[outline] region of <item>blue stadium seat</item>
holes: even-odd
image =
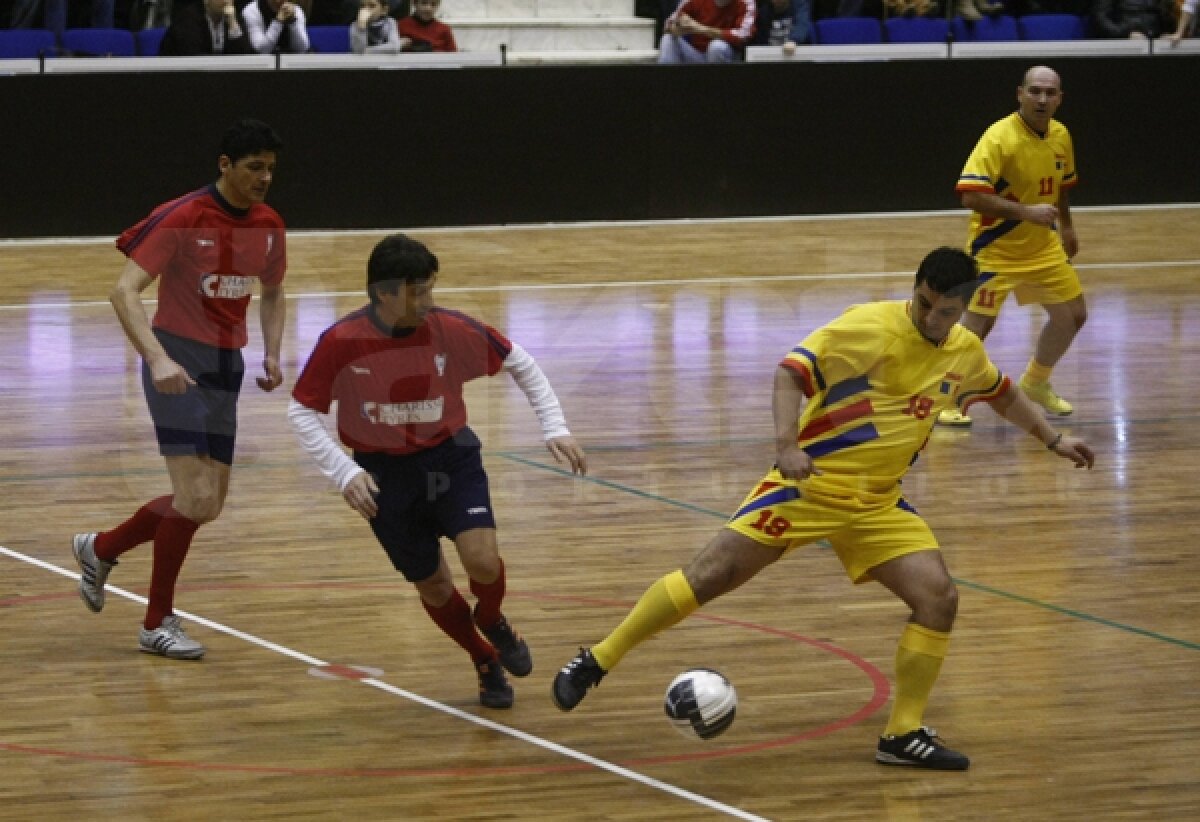
[[[959,17],[955,17],[951,24],[955,42],[988,42],[1015,41],[1020,39],[1015,18],[1010,15],[1002,14],[993,16],[985,16],[980,20],[970,24]]]
[[[135,42],[132,32],[126,30],[110,28],[77,28],[64,30],[62,37],[62,45],[65,50],[77,56],[105,56],[124,57],[136,55]]]
[[[887,19],[884,23],[889,43],[924,43],[928,42],[945,43],[949,32],[949,25],[945,18],[913,17],[895,17]]]
[[[1017,21],[1019,34],[1022,40],[1047,41],[1077,40],[1085,38],[1083,19],[1075,15],[1063,14],[1041,14],[1020,16]]]
[[[868,17],[837,17],[815,20],[816,43],[823,45],[882,43],[882,32],[879,19]]]
[[[57,53],[57,39],[53,31],[41,29],[13,29],[11,30],[0,30],[0,59],[13,59],[36,58],[42,55],[53,56]]]
[[[158,56],[160,51],[160,47],[166,31],[166,27],[160,27],[140,30],[135,33],[135,37],[138,55],[143,56]]]
[[[341,53],[350,53],[349,32],[349,25],[327,25],[323,26],[307,26],[311,50],[318,53],[336,54]]]

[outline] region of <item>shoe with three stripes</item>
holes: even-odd
[[[968,757],[946,747],[937,737],[937,732],[925,726],[902,735],[884,736],[880,738],[876,754],[876,762],[888,765],[903,765],[942,770],[966,770],[971,762]]]
[[[95,554],[94,545],[97,533],[82,533],[74,535],[72,542],[72,551],[81,572],[79,589],[81,598],[90,611],[98,613],[103,609],[105,602],[105,584],[110,571],[118,563],[99,559]]]
[[[173,614],[165,617],[159,627],[153,630],[141,629],[139,636],[139,648],[142,652],[159,655],[173,659],[190,660],[203,658],[205,651],[204,646],[188,637],[184,631],[179,617]]]
[[[552,698],[557,707],[563,711],[572,711],[584,697],[589,689],[597,686],[606,673],[601,667],[589,649],[580,648],[580,652],[560,670],[553,681],[552,690]]]

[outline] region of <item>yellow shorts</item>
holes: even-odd
[[[1050,305],[1068,302],[1082,294],[1082,287],[1075,269],[1068,261],[1035,268],[1023,268],[981,265],[981,284],[976,290],[969,306],[971,312],[992,317],[997,316],[1003,303],[1010,292],[1015,293],[1019,305],[1031,304]]]
[[[727,527],[764,545],[777,548],[787,553],[803,545],[823,539],[831,543],[852,582],[859,583],[870,581],[869,570],[898,556],[940,548],[929,527],[912,506],[901,497],[893,504],[878,506],[835,505],[814,496],[805,497],[796,483],[785,479],[774,468],[746,498],[728,522]]]

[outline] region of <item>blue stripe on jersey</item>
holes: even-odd
[[[962,181],[976,181],[991,184],[990,178],[985,175],[966,174],[962,174],[959,179]]]
[[[973,256],[977,254],[984,248],[1018,227],[1022,222],[1018,220],[1005,220],[995,226],[980,233],[972,243],[971,250]]]
[[[868,423],[847,431],[833,438],[802,447],[804,451],[812,458],[816,458],[879,438],[879,434],[873,423]]]
[[[825,379],[818,366],[816,357],[813,353],[802,346],[797,346],[791,350],[805,357],[809,362],[812,375],[817,384],[817,390],[821,391],[825,390],[826,386]]]
[[[737,519],[749,513],[777,504],[788,502],[800,498],[800,493],[798,489],[793,487],[782,487],[746,504],[733,515],[732,519]]]
[[[205,187],[182,197],[147,221],[140,232],[132,238],[123,250],[128,257],[145,239],[168,215],[181,206],[210,193],[209,187]],[[156,274],[160,272],[149,272]]]
[[[848,379],[836,384],[830,388],[820,407],[825,407],[867,390],[871,387],[868,376],[862,376]]]
[[[461,312],[451,309],[434,306],[431,311],[446,314],[458,318],[476,330],[479,334],[485,338],[496,352],[502,361],[510,354],[511,348],[507,346],[490,333],[484,324]]]
[[[900,498],[897,502],[896,507],[913,514],[919,515],[915,508],[903,498]]]

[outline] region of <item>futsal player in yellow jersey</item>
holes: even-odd
[[[1026,395],[1057,417],[1072,414],[1072,405],[1053,391],[1048,378],[1086,320],[1086,307],[1079,279],[1069,260],[1079,249],[1069,206],[1068,192],[1077,182],[1073,145],[1067,128],[1053,118],[1063,96],[1059,75],[1043,65],[1028,69],[1017,91],[1019,110],[989,127],[969,157],[956,186],[964,206],[972,210],[967,250],[977,258],[982,281],[961,323],[983,339],[990,332],[1006,296],[1014,291],[1019,304],[1038,303],[1048,312],[1035,352],[1019,384]],[[970,425],[970,419],[955,408],[941,413],[937,422],[948,425]]]
[[[911,300],[858,305],[813,333],[787,355],[775,372],[772,406],[776,441],[775,466],[754,488],[721,531],[684,568],[665,575],[649,587],[622,623],[603,641],[581,652],[556,675],[552,692],[557,707],[568,712],[637,644],[680,621],[705,603],[741,585],[794,548],[822,539],[828,540],[854,583],[878,581],[907,604],[912,613],[901,635],[895,661],[896,693],[892,712],[875,754],[878,763],[950,770],[967,769],[969,758],[944,746],[933,731],[922,725],[925,707],[946,653],[957,606],[957,592],[930,528],[901,494],[900,479],[926,442],[939,410],[984,401],[1011,423],[1026,430],[1057,455],[1090,469],[1095,455],[1084,441],[1055,431],[1037,408],[991,364],[978,337],[958,325],[979,275],[975,261],[962,250],[941,247],[920,263]]]

